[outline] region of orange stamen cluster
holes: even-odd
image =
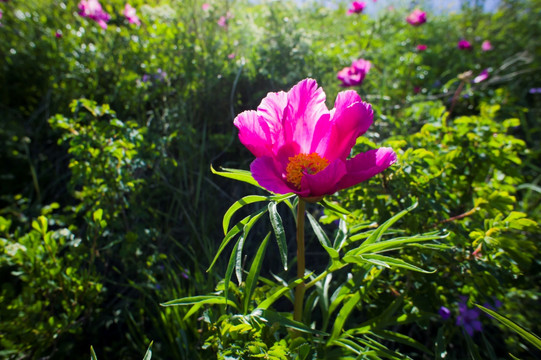
[[[286,169],[286,178],[289,183],[293,184],[296,188],[300,190],[302,177],[306,174],[315,174],[326,168],[329,164],[329,161],[316,153],[306,154],[301,153],[289,158],[289,162]]]

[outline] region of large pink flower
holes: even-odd
[[[470,42],[464,39],[462,39],[458,41],[457,45],[458,49],[463,50],[470,50],[473,48]]]
[[[426,22],[427,20],[426,16],[426,12],[422,11],[418,9],[416,9],[406,17],[406,21],[410,24],[414,26],[418,26]]]
[[[357,14],[362,13],[362,12],[366,6],[366,3],[364,2],[354,1],[351,3],[351,7],[348,9],[347,14]]]
[[[329,111],[325,104],[326,95],[313,79],[305,79],[297,84],[288,92],[269,93],[262,101],[256,111],[246,111],[238,115],[234,121],[235,126],[239,129],[239,139],[256,157],[250,167],[254,179],[264,188],[274,193],[284,194],[293,192],[304,198],[317,198],[357,184],[372,177],[386,169],[396,161],[396,155],[391,148],[379,148],[348,158],[357,138],[367,131],[373,120],[373,111],[370,105],[362,101],[358,94],[351,90],[340,92],[335,100],[335,108]]]

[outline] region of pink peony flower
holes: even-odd
[[[420,44],[416,46],[416,49],[421,52],[426,50],[427,49],[427,45],[421,44]]]
[[[140,20],[136,14],[136,9],[129,4],[127,3],[126,2],[123,14],[127,19],[130,24],[142,25]]]
[[[464,39],[462,39],[458,42],[457,47],[461,50],[471,50],[472,48],[472,46],[470,42]]]
[[[234,124],[239,130],[239,139],[256,157],[249,168],[255,180],[268,191],[279,194],[294,193],[304,198],[315,200],[324,196],[355,185],[372,177],[381,172],[396,162],[396,155],[391,148],[381,148],[358,154],[351,159],[347,159],[358,137],[367,131],[373,120],[373,111],[370,104],[363,102],[358,94],[351,90],[340,92],[335,100],[335,108],[329,111],[325,103],[326,95],[313,79],[305,79],[286,92],[269,93],[262,101],[256,111],[246,111],[235,117]]]
[[[102,7],[98,0],[81,0],[78,6],[79,10],[79,16],[86,17],[97,22],[99,26],[106,30],[107,27],[107,23],[110,19],[110,15],[103,11]]]
[[[479,75],[474,78],[473,82],[475,83],[479,83],[485,80],[489,77],[488,70],[489,69],[484,69]]]
[[[208,3],[203,3],[201,7],[203,11],[208,11],[210,9],[211,5]]]
[[[492,49],[492,45],[491,45],[490,41],[486,40],[484,41],[483,42],[481,46],[482,51],[490,51]]]
[[[350,67],[347,67],[338,72],[337,77],[342,83],[341,86],[345,87],[352,86],[361,85],[365,78],[371,67],[370,61],[362,59],[354,61]]]
[[[418,9],[416,9],[406,17],[406,21],[410,24],[414,26],[418,26],[426,22],[427,21],[426,16],[426,12],[422,11]]]
[[[349,10],[348,8],[347,14],[357,14],[362,13],[366,5],[366,3],[365,2],[353,1],[350,6],[351,6]]]

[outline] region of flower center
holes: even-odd
[[[306,154],[301,153],[294,156],[288,158],[289,162],[286,169],[286,177],[287,181],[294,185],[298,189],[300,190],[302,177],[306,174],[315,174],[326,168],[329,164],[329,161],[316,153]]]

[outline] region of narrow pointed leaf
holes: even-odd
[[[95,352],[92,345],[91,347],[90,345],[90,356],[91,360],[97,360],[97,357]]]
[[[229,224],[231,219],[235,212],[242,208],[243,206],[257,202],[265,201],[270,198],[266,196],[250,195],[246,196],[232,204],[230,208],[226,212],[223,218],[222,225],[223,225],[224,235],[227,235],[229,228]]]
[[[268,204],[269,215],[272,227],[274,231],[275,236],[279,250],[284,270],[287,270],[287,252],[288,252],[286,240],[285,231],[283,225],[282,220],[277,210],[277,205],[274,201]]]
[[[250,184],[262,188],[253,177],[250,171],[245,170],[225,168],[220,169],[224,171],[218,171],[214,169],[211,164],[211,172],[214,174],[240,181],[245,182]]]
[[[349,215],[350,213],[349,211],[345,209],[338,205],[338,204],[327,201],[324,197],[319,203],[326,208],[337,213],[345,215]]]
[[[346,321],[353,310],[359,302],[361,298],[361,294],[360,291],[355,291],[351,296],[345,303],[340,310],[335,320],[332,331],[331,339],[337,339],[341,332],[344,327]]]
[[[165,302],[166,303],[161,303],[160,305],[165,307],[170,306],[191,305],[201,303],[209,303],[205,301],[211,301],[221,299],[223,300],[223,296],[211,295],[201,295],[197,296],[194,296],[181,298]]]
[[[307,216],[314,232],[319,241],[322,246],[330,247],[332,246],[330,241],[326,234],[320,225],[314,217],[308,212],[307,211]]]
[[[446,238],[450,233],[442,234],[438,232],[436,233],[432,233],[421,235],[417,235],[409,237],[404,237],[392,239],[369,244],[365,243],[367,242],[362,243],[359,247],[348,252],[346,255],[360,255],[366,253],[376,253],[398,249],[411,244],[438,239]]]
[[[268,233],[259,248],[257,252],[251,265],[250,270],[247,277],[245,286],[243,308],[245,314],[247,313],[251,298],[257,284],[258,277],[260,272],[263,261],[264,254],[267,246],[268,241],[270,237],[270,233]]]
[[[517,324],[508,318],[500,314],[493,310],[492,310],[480,305],[474,304],[483,311],[497,320],[504,325],[518,334],[537,348],[541,350],[541,338],[535,334],[527,330],[521,326]]]
[[[149,346],[147,350],[143,359],[144,360],[151,360],[152,356],[152,349],[153,341],[152,341]]]
[[[376,254],[363,254],[365,255],[344,256],[343,261],[347,263],[353,263],[363,265],[361,264],[369,263],[389,268],[396,267],[424,273],[433,273],[436,271],[428,271],[406,262],[404,260]]]
[[[311,273],[306,275],[301,279],[297,279],[287,286],[285,286],[279,289],[270,295],[263,301],[259,304],[257,306],[258,310],[259,309],[265,310],[277,300],[285,293],[296,287],[296,286],[304,281],[310,277]]]
[[[230,256],[224,279],[224,297],[226,300],[226,304],[227,306],[227,302],[229,290],[229,285],[235,264],[235,259],[239,243],[242,239],[243,238],[239,238],[239,239],[235,245]]]
[[[244,235],[240,237],[238,241],[238,245],[234,251],[231,256],[234,256],[234,264],[235,272],[239,286],[241,285],[242,281],[242,254],[245,241],[245,237]]]
[[[211,264],[207,270],[208,273],[212,269],[220,255],[232,238],[235,236],[249,224],[253,225],[267,210],[266,207],[246,217],[235,225],[227,234],[222,241]]]
[[[397,214],[377,228],[368,238],[363,244],[371,244],[379,241],[388,228],[405,215],[409,212],[417,207],[418,203],[416,201],[413,205],[402,211]]]
[[[267,320],[270,324],[277,323],[281,324],[283,326],[297,330],[302,332],[324,336],[328,335],[327,333],[312,329],[307,326],[301,322],[290,319],[275,312],[270,310],[261,310],[261,316]]]

